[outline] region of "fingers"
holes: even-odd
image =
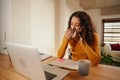
[[[70,39],[72,36],[74,32],[70,27],[65,33],[65,37],[68,39]]]
[[[72,36],[72,38],[76,37],[77,32],[75,31]]]

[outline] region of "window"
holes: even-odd
[[[103,33],[102,36],[103,34],[103,38],[102,42],[103,44],[108,43],[116,43],[120,42],[120,18],[116,18],[118,19],[104,19],[102,20],[103,24]]]

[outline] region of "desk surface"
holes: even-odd
[[[89,75],[85,76],[81,76],[77,71],[73,71],[71,70],[70,74],[66,76],[63,80],[120,80],[120,67],[117,67],[105,65],[100,64],[97,66],[91,67]],[[13,68],[13,67],[10,62],[8,56],[3,54],[0,54],[0,80],[30,80],[28,79],[16,72],[15,71]],[[48,59],[42,62],[47,63],[48,63],[56,59],[57,58],[52,57]]]

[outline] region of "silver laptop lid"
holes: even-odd
[[[13,43],[6,42],[7,47],[9,56],[10,56],[12,63],[16,71],[21,74],[27,77],[32,80],[45,80],[45,76],[42,66],[38,51],[37,49],[31,46],[24,45]]]

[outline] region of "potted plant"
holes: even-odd
[[[104,55],[106,54],[101,53],[101,63],[103,64],[112,65],[113,62],[112,57],[110,54]]]

